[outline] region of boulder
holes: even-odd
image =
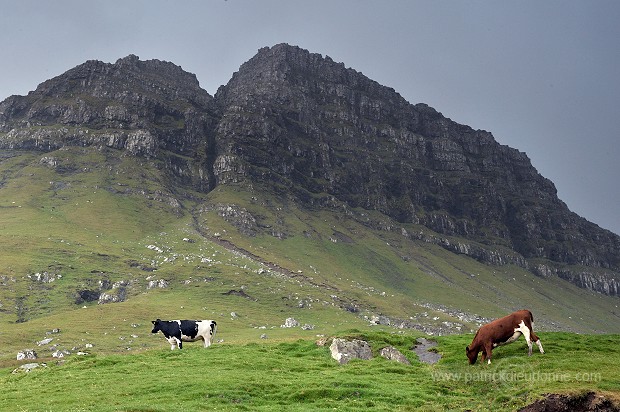
[[[26,349],[19,352],[18,353],[16,359],[19,360],[23,360],[27,359],[32,360],[37,359],[37,355],[35,351],[32,349]]]
[[[288,318],[284,321],[286,322],[282,325],[280,326],[283,328],[291,328],[300,326],[299,322],[293,318]]]
[[[169,282],[164,279],[161,279],[157,280],[150,280],[147,286],[147,289],[151,289],[158,288],[164,289],[169,287]]]
[[[28,373],[29,372],[36,368],[40,367],[40,366],[44,367],[48,366],[44,363],[41,364],[37,363],[26,363],[28,364],[24,364],[17,368],[12,371],[13,374],[24,372]]]
[[[369,360],[373,358],[370,346],[366,341],[355,339],[350,341],[340,338],[335,338],[330,346],[331,356],[341,364],[346,364],[352,359],[358,359]]]
[[[384,357],[385,359],[392,360],[396,361],[403,364],[410,365],[410,362],[399,350],[392,346],[388,346],[380,349],[380,356]]]

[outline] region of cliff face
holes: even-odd
[[[229,166],[215,173],[220,182],[249,178],[285,183],[303,199],[304,192],[331,194],[352,206],[378,210],[400,222],[411,222],[425,226],[440,234],[465,238],[489,246],[454,245],[444,238],[437,241],[456,252],[471,254],[483,260],[528,266],[527,260],[539,258],[565,264],[617,270],[620,264],[620,244],[618,236],[586,221],[570,211],[558,198],[553,183],[539,174],[524,153],[497,143],[490,133],[455,123],[424,104],[411,105],[395,92],[338,63],[295,47],[279,45],[263,49],[243,66],[215,96],[223,114],[217,130],[218,153],[228,159]],[[496,245],[517,251],[518,256],[493,252]]]
[[[399,223],[420,225],[431,230],[411,235],[489,263],[521,265],[541,276],[560,276],[583,287],[614,295],[620,294],[620,238],[574,214],[558,199],[554,184],[540,175],[523,152],[498,144],[490,133],[455,123],[427,105],[407,103],[398,93],[331,59],[283,44],[259,50],[213,98],[200,88],[195,76],[172,64],[153,60],[144,62],[131,55],[112,64],[90,61],[46,82],[25,97],[13,96],[0,104],[0,148],[50,151],[65,145],[103,145],[125,150],[132,155],[162,158],[175,181],[206,192],[219,184],[246,183],[292,197],[301,203],[321,206],[325,198],[335,198],[351,207],[378,210]]]

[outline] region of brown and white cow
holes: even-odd
[[[481,362],[487,359],[490,365],[491,361],[492,349],[498,346],[508,344],[514,342],[523,334],[528,346],[528,355],[532,355],[532,342],[534,342],[539,346],[540,353],[544,353],[541,341],[532,329],[533,319],[532,313],[528,310],[520,310],[511,314],[491,322],[479,328],[471,344],[466,347],[466,353],[470,364],[475,364],[479,353],[482,351]]]

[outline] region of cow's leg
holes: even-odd
[[[488,344],[484,346],[483,356],[484,354],[483,360],[483,362],[485,357],[487,360],[487,364],[491,364],[492,350],[492,345],[493,344],[489,343]]]
[[[209,348],[207,347],[211,346],[211,335],[208,333],[204,335],[203,334],[202,338],[204,342],[204,348]]]
[[[520,331],[523,335],[527,343],[528,347],[528,356],[532,356],[532,348],[531,331],[530,327],[526,326],[524,321],[521,321],[518,328],[515,329],[515,332]]]
[[[167,340],[171,346],[171,350],[174,350],[177,345],[177,341],[175,337],[171,337],[167,339]]]
[[[202,336],[202,337],[204,341],[204,347],[207,348],[211,345],[216,331],[217,325],[214,320],[212,321],[208,329]]]
[[[544,350],[543,349],[542,344],[538,336],[532,330],[531,335],[532,341],[536,343],[539,349],[541,354],[544,354]]]

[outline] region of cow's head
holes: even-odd
[[[156,333],[161,330],[161,319],[156,319],[158,320],[152,321],[153,327],[151,333]]]
[[[479,352],[478,350],[472,350],[468,345],[466,348],[466,354],[469,360],[469,363],[472,365],[476,363]]]

